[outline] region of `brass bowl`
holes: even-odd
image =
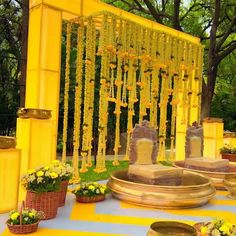
[[[4,149],[15,148],[16,146],[16,141],[14,137],[2,136],[0,136],[0,149]]]
[[[225,187],[223,181],[228,175],[236,174],[236,163],[232,162],[229,163],[229,172],[213,172],[200,170],[185,168],[184,163],[184,161],[176,161],[174,165],[176,167],[180,167],[186,170],[193,171],[193,172],[201,174],[211,179],[212,183],[216,189],[221,190],[225,190]]]
[[[51,110],[40,109],[26,108],[19,108],[17,114],[20,118],[28,118],[43,119],[47,119],[51,118],[52,114],[51,116]]]
[[[149,230],[147,234],[147,236],[197,236],[197,232],[195,228],[192,226],[180,222],[170,221],[158,221],[160,222],[155,222],[152,224],[151,225]]]
[[[197,173],[192,172],[183,170],[182,182],[180,186],[173,186],[153,185],[133,182],[129,181],[127,174],[127,170],[120,170],[113,172],[107,184],[110,189],[113,196],[119,199],[135,204],[149,207],[153,207],[163,209],[169,209],[188,208],[200,206],[206,204],[215,194],[215,188],[211,185],[211,181],[206,177]]]
[[[231,198],[236,199],[236,174],[232,175],[227,175],[223,181],[224,183],[225,188],[229,191],[230,195],[228,196]]]

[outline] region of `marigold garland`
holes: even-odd
[[[65,79],[64,98],[64,106],[63,125],[63,142],[62,161],[65,162],[66,162],[66,153],[67,147],[66,149],[67,136],[68,118],[68,105],[69,95],[69,91],[70,77],[69,79],[70,73],[70,59],[71,41],[71,29],[72,23],[70,22],[67,23],[66,44],[66,62]]]
[[[74,126],[73,141],[74,139],[73,148],[73,161],[72,159],[74,171],[73,178],[74,182],[76,182],[80,179],[79,177],[79,173],[78,169],[79,161],[78,162],[79,156],[80,136],[81,113],[82,91],[82,83],[83,63],[84,43],[83,39],[84,33],[84,22],[82,18],[81,17],[77,31],[77,51],[76,72],[76,78],[75,95],[74,116]]]
[[[174,37],[165,33],[143,27],[135,23],[109,13],[104,12],[100,29],[99,45],[96,56],[101,56],[100,88],[99,95],[99,125],[98,130],[99,134],[97,158],[95,172],[101,172],[106,170],[105,163],[107,135],[108,112],[109,102],[115,102],[115,108],[116,124],[115,131],[114,158],[113,165],[119,165],[118,156],[120,145],[120,129],[121,109],[127,107],[128,112],[126,160],[128,159],[130,136],[133,128],[134,104],[139,100],[139,123],[145,117],[159,132],[159,158],[165,158],[165,148],[167,121],[167,107],[170,99],[172,108],[171,123],[171,159],[174,155],[174,147],[177,106],[179,102],[182,110],[181,118],[183,123],[187,124],[191,115],[188,110],[200,105],[202,53],[202,47]],[[96,27],[101,21],[101,15],[94,15],[84,19],[86,27],[86,36],[80,18],[80,25],[78,29],[78,38],[77,65],[75,95],[74,134],[73,167],[78,166],[78,156],[80,133],[82,75],[83,71],[83,41],[86,37],[85,77],[84,92],[84,108],[82,150],[82,161],[81,172],[86,171],[91,162],[94,101],[95,62],[96,44]],[[69,81],[70,67],[69,69],[71,24],[70,21],[67,25],[66,69],[65,78],[63,144],[63,160],[66,160],[67,123],[68,115]],[[160,116],[160,121],[158,125],[158,108]],[[181,94],[181,104],[178,98]],[[73,175],[78,177],[78,172]]]

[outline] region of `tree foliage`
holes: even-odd
[[[20,23],[22,14],[21,13],[21,8],[17,2],[13,1],[7,1],[3,0],[0,6],[0,71],[0,129],[0,133],[8,136],[15,127],[16,111],[19,105],[18,86],[18,81],[20,74],[20,63],[21,53],[20,49],[21,27]]]

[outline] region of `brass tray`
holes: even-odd
[[[225,179],[223,180],[225,188],[229,191],[230,194],[229,195],[230,198],[236,199],[236,173],[234,174],[225,176]]]
[[[200,174],[184,170],[183,173],[182,182],[180,186],[151,185],[149,184],[138,183],[130,181],[127,175],[127,170],[120,170],[112,173],[110,178],[107,184],[110,189],[113,196],[121,200],[132,203],[138,205],[157,208],[162,209],[173,209],[190,208],[200,206],[206,204],[210,199],[214,197],[215,193],[215,188],[211,184],[210,179]]]
[[[175,167],[180,167],[185,169],[186,170],[192,171],[196,173],[198,173],[204,175],[212,180],[212,183],[216,189],[221,190],[225,190],[224,182],[223,181],[226,177],[228,175],[236,174],[236,163],[234,162],[230,162],[229,167],[229,172],[214,172],[199,170],[187,168],[184,165],[184,161],[176,161],[174,164]]]
[[[0,137],[0,149],[4,149],[15,148],[16,146],[16,142],[15,137],[1,136]]]
[[[51,110],[40,109],[26,108],[19,108],[17,114],[20,118],[28,118],[43,119],[47,119],[51,118]]]
[[[155,223],[151,224],[150,228],[147,234],[147,236],[197,236],[197,232],[195,228],[194,227],[184,223],[173,221],[159,221],[157,222],[153,222]]]

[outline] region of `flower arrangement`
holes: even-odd
[[[94,182],[92,183],[82,183],[75,188],[72,192],[73,193],[77,196],[88,196],[105,195],[107,192],[108,194],[108,188],[106,186],[98,184],[99,183]]]
[[[50,166],[50,170],[53,172],[57,173],[61,181],[69,181],[72,177],[73,171],[73,167],[72,169],[71,165],[67,164],[68,163],[61,162],[58,160],[54,160]]]
[[[26,189],[27,190],[34,192],[40,193],[43,192],[52,192],[58,190],[59,190],[59,186],[60,180],[58,173],[55,173],[57,172],[51,170],[49,166],[43,166],[45,167],[40,167],[36,169],[29,170],[26,174],[22,176],[21,180],[22,184]]]
[[[229,222],[227,222],[221,219],[216,219],[214,220],[210,221],[212,222],[205,223],[201,226],[200,231],[202,236],[235,236],[236,234],[236,229],[235,225],[234,225]]]
[[[24,175],[22,176],[21,181],[23,186],[28,190],[35,192],[50,192],[59,190],[59,186],[61,181],[68,180],[72,177],[73,168],[68,164],[63,163],[58,161],[59,160],[54,160],[51,165],[42,166],[38,168],[30,170]]]
[[[28,209],[26,208],[22,210],[22,213],[19,212],[21,211],[15,210],[11,211],[9,215],[9,219],[7,221],[8,224],[13,225],[18,225],[23,224],[21,225],[33,224],[37,222],[43,218],[43,213],[39,211],[37,211],[33,209]],[[20,214],[22,214],[22,222],[20,222]]]
[[[226,145],[220,149],[220,153],[224,154],[225,153],[232,154],[236,154],[236,147],[234,147],[230,145]]]

